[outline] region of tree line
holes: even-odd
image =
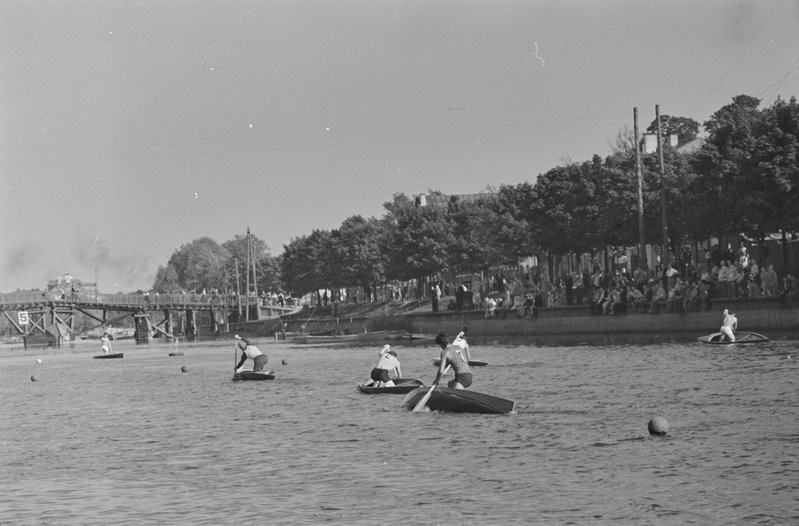
[[[337,229],[318,229],[290,241],[279,256],[272,256],[265,242],[253,235],[258,291],[283,291],[297,295],[325,288],[364,287],[369,290],[389,281],[434,278],[444,272],[477,273],[514,265],[531,255],[555,257],[639,244],[637,144],[627,129],[619,131],[609,156],[565,164],[538,175],[535,181],[492,188],[468,201],[452,195],[444,206],[422,206],[401,192],[394,195],[381,218],[348,217]],[[658,154],[640,154],[644,237],[647,244],[664,245],[661,203],[665,202],[670,249],[676,254],[679,247],[727,235],[742,236],[754,243],[762,242],[768,234],[799,231],[799,108],[795,96],[761,108],[759,98],[739,94],[703,123],[704,135],[699,146],[681,154],[681,147],[699,137],[700,124],[686,117],[660,116],[663,135],[678,134],[678,147],[663,145],[663,171]],[[201,289],[240,292],[246,271],[247,237],[239,236],[220,244],[206,236],[180,247],[158,271],[152,289],[164,293]],[[646,131],[656,131],[656,121]]]

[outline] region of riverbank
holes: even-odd
[[[799,339],[799,309],[781,307],[776,298],[714,298],[711,309],[698,312],[649,314],[633,313],[612,316],[591,314],[587,305],[541,308],[537,317],[525,319],[518,310],[499,311],[492,317],[485,317],[485,312],[476,310],[431,312],[430,301],[392,302],[377,304],[356,304],[340,310],[336,317],[331,309],[318,308],[306,310],[280,320],[287,331],[324,332],[362,332],[366,330],[405,330],[412,333],[433,334],[440,332],[455,333],[465,328],[472,338],[518,338],[543,344],[592,342],[611,343],[669,341],[691,341],[702,335],[717,331],[721,323],[721,311],[726,308],[738,315],[739,330],[763,333],[773,339]],[[262,336],[272,335],[281,325],[271,320],[260,325],[256,333]]]

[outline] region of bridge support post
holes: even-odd
[[[167,334],[173,335],[173,326],[171,313],[171,309],[163,309],[164,319],[164,329]]]
[[[186,335],[188,340],[192,341],[196,340],[197,336],[197,330],[196,315],[195,311],[191,309],[187,309],[185,312],[186,316]]]
[[[135,339],[138,344],[148,344],[152,333],[151,324],[149,317],[144,311],[134,314]]]

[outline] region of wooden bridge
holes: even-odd
[[[129,294],[57,293],[50,291],[45,293],[39,292],[20,292],[0,295],[0,310],[18,334],[23,336],[26,342],[33,341],[58,346],[82,334],[97,330],[115,333],[111,326],[128,317],[134,318],[133,335],[138,343],[146,343],[156,335],[170,338],[182,334],[190,339],[199,335],[197,312],[207,319],[209,331],[213,333],[228,332],[231,324],[273,319],[293,311],[293,307],[263,306],[256,297],[188,294],[159,294],[141,295]],[[76,314],[81,313],[97,323],[79,331],[75,328]],[[181,327],[179,333],[174,334],[172,312],[181,312]],[[162,319],[156,323],[153,319],[156,315]]]

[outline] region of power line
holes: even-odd
[[[782,3],[783,0],[780,0],[774,7],[772,10],[743,49],[732,63],[725,73],[713,87],[696,109],[691,116],[692,119],[699,110],[712,95],[718,87],[726,78],[746,51],[748,50],[752,43],[759,34],[776,10]]]

